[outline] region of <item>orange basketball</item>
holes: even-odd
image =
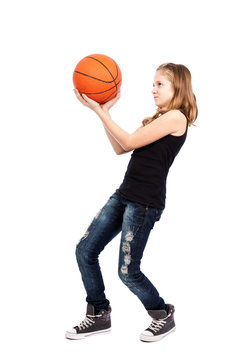
[[[120,87],[122,82],[122,77],[120,69],[117,63],[111,58],[105,55],[99,54],[94,54],[84,57],[76,66],[73,75],[73,82],[75,87],[81,94],[84,93],[90,98],[97,102],[102,104],[112,99],[116,96],[116,93]]]

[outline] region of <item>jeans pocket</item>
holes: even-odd
[[[157,209],[156,207],[155,211],[156,219],[155,221],[159,221],[163,212],[164,209]]]
[[[116,191],[117,192],[115,192],[109,197],[108,201],[113,200],[121,201],[121,194]]]
[[[147,216],[148,211],[148,207],[144,205],[138,204],[135,203],[133,218],[133,222],[135,225],[142,226],[144,224],[146,216]]]

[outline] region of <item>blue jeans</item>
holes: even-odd
[[[121,232],[121,240],[119,258],[118,274],[123,283],[137,296],[147,310],[167,309],[168,308],[156,289],[146,276],[140,271],[140,265],[143,254],[150,232],[154,225],[154,223],[160,219],[163,210],[143,205],[126,200],[120,193],[115,192],[108,200],[104,207],[97,214],[88,228],[85,234],[81,239],[76,248],[76,256],[83,283],[87,293],[86,301],[94,306],[97,310],[108,308],[109,302],[104,293],[105,289],[98,259],[99,255],[104,248],[115,236]]]

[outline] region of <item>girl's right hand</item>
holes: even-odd
[[[105,111],[109,111],[111,107],[115,105],[120,98],[121,94],[119,89],[117,93],[117,94],[114,98],[107,102],[101,105],[102,110]]]

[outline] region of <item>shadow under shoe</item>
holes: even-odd
[[[140,336],[140,340],[148,342],[151,342],[160,340],[171,332],[175,330],[174,312],[175,310],[174,306],[170,304],[166,304],[168,305],[168,313],[164,310],[148,310],[148,314],[152,317],[152,322],[150,326],[144,331],[142,332]]]
[[[103,333],[109,332],[111,328],[111,319],[110,315],[111,311],[111,307],[109,306],[108,310],[100,310],[97,315],[96,313],[95,315],[95,309],[93,305],[89,304],[88,303],[87,308],[86,316],[85,318],[79,325],[74,327],[70,330],[69,330],[65,333],[65,337],[68,339],[72,339],[77,340],[82,339],[88,336]]]

